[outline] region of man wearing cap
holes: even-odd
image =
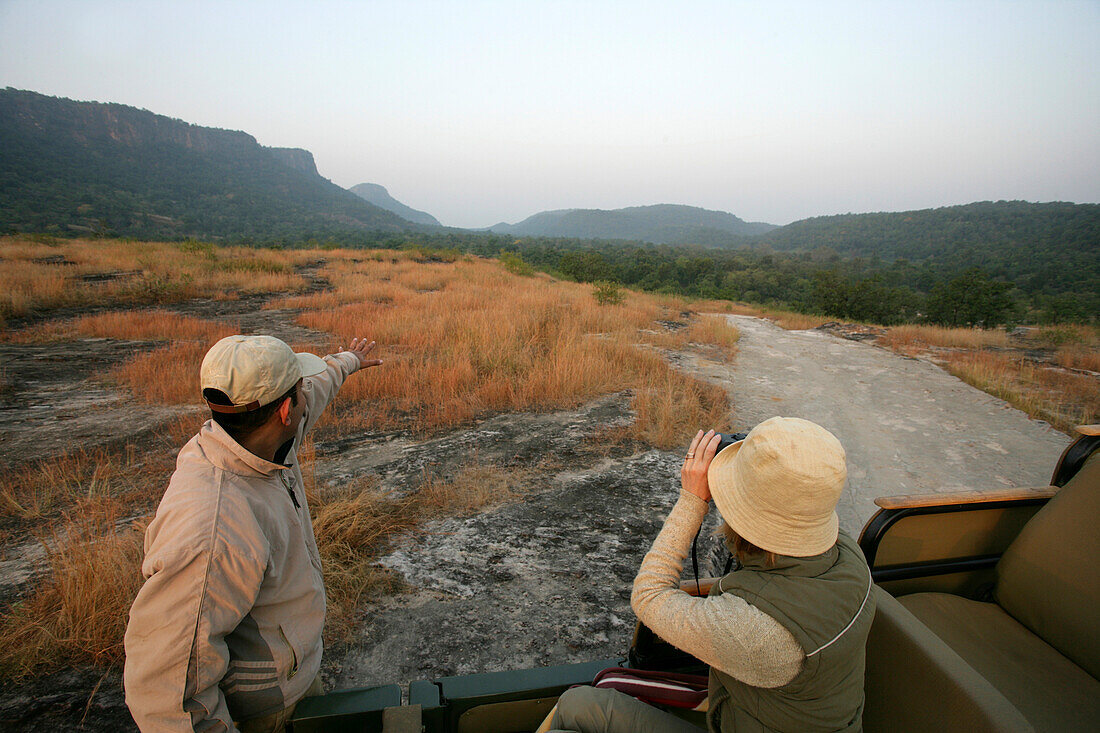
[[[301,697],[318,693],[325,603],[321,566],[295,449],[353,371],[382,364],[367,357],[375,343],[353,338],[348,350],[323,358],[293,351],[284,342],[269,336],[230,336],[216,343],[203,359],[200,384],[213,415],[179,453],[176,470],[145,536],[144,583],[132,606],[126,632],[124,680],[127,704],[142,731],[280,731]]]
[[[691,444],[681,471],[682,492],[635,578],[631,604],[638,618],[661,638],[710,665],[707,728],[714,733],[738,731],[861,731],[865,645],[875,609],[869,568],[856,542],[839,530],[835,508],[846,481],[845,451],[836,437],[822,427],[802,419],[776,417],[759,424],[746,438],[717,452],[721,435],[700,432]],[[552,722],[555,729],[592,733],[698,731],[698,726],[612,690],[578,687],[563,694]],[[715,583],[708,598],[692,597],[678,587],[683,564],[713,498],[721,514],[730,549],[738,558],[741,566]]]

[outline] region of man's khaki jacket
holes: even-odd
[[[300,699],[317,676],[321,660],[325,602],[321,565],[295,450],[358,362],[356,355],[346,352],[327,356],[328,370],[302,381],[305,414],[285,465],[268,462],[245,450],[211,419],[179,453],[176,469],[145,537],[142,571],[146,580],[131,609],[126,633],[124,681],[127,704],[142,731],[232,731],[237,721],[277,712]]]

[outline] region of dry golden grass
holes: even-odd
[[[639,342],[656,348],[670,350],[681,350],[687,348],[690,344],[688,328],[683,326],[674,330],[670,329],[643,329],[639,331],[638,336]]]
[[[885,335],[879,337],[878,344],[897,350],[934,347],[977,349],[991,347],[1009,347],[1008,336],[1004,330],[968,328],[949,328],[927,325],[902,325],[890,327]]]
[[[0,676],[19,678],[44,669],[70,664],[113,664],[122,661],[122,641],[127,611],[141,584],[142,539],[146,522],[117,524],[117,505],[82,503],[42,539],[50,568],[27,601],[10,608],[0,621],[0,633],[13,642],[0,651]],[[323,563],[329,606],[325,635],[332,641],[346,641],[354,629],[358,607],[365,594],[392,593],[403,588],[400,578],[376,565],[377,558],[389,550],[395,536],[415,530],[422,522],[435,517],[469,513],[520,494],[526,474],[486,464],[465,465],[450,481],[427,475],[417,490],[399,499],[383,495],[368,482],[319,491],[306,474],[314,528]],[[311,461],[312,445],[307,443],[303,451],[303,461]]]
[[[201,391],[198,368],[211,344],[206,342],[182,341],[141,354],[111,370],[110,376],[129,389],[139,401],[151,404],[194,404],[200,401]]]
[[[464,466],[448,481],[427,474],[415,497],[417,513],[425,517],[452,515],[466,515],[488,506],[499,503],[520,494],[527,477],[526,472],[518,469],[507,470],[491,464],[473,464]]]
[[[665,333],[658,320],[686,322],[673,338],[678,349],[690,340],[733,349],[737,331],[691,314],[682,299],[626,293],[623,305],[599,307],[587,286],[511,274],[494,261],[452,256],[439,263],[423,252],[304,252],[236,251],[162,244],[83,242],[42,245],[10,239],[0,240],[0,271],[16,263],[37,273],[38,283],[59,281],[62,291],[26,289],[20,312],[9,299],[6,314],[96,302],[145,302],[121,280],[91,286],[78,283],[80,273],[142,268],[141,279],[163,262],[192,278],[177,277],[151,295],[155,302],[216,294],[210,289],[224,287],[230,295],[252,287],[282,292],[300,290],[303,282],[290,271],[303,263],[325,260],[320,274],[331,282],[334,290],[284,298],[269,307],[303,309],[299,323],[332,334],[332,342],[345,344],[355,335],[376,339],[386,365],[346,384],[324,428],[334,434],[367,429],[437,431],[491,412],[567,408],[608,392],[633,390],[637,420],[629,435],[661,447],[683,446],[698,427],[724,426],[729,411],[726,391],[674,372],[661,357],[636,345],[648,333]],[[190,413],[163,426],[141,450],[80,452],[26,466],[0,489],[0,514],[17,527],[46,522],[50,532],[50,571],[27,595],[25,601],[4,611],[0,631],[17,643],[0,656],[0,675],[11,677],[73,663],[118,662],[127,609],[140,583],[141,527],[115,527],[112,518],[149,512],[167,483],[177,450],[195,433],[205,416]],[[448,480],[426,475],[419,489],[400,499],[382,496],[370,484],[322,492],[311,486],[312,442],[301,449],[329,595],[328,638],[347,639],[363,594],[399,590],[400,580],[374,564],[396,534],[411,531],[427,518],[471,512],[519,493],[525,476],[492,466],[470,465]],[[157,310],[102,314],[40,325],[8,338],[48,340],[78,336],[170,341],[117,366],[109,375],[143,401],[170,405],[199,402],[198,365],[209,344],[237,328]],[[73,264],[32,263],[33,258],[60,256]]]
[[[49,571],[30,596],[10,608],[0,620],[0,633],[6,641],[0,651],[0,675],[11,678],[23,677],[44,668],[76,664],[118,664],[123,658],[123,640],[128,610],[142,582],[140,570],[145,522],[134,522],[117,529],[112,516],[78,516],[41,540],[47,551]]]
[[[1016,406],[1030,415],[1049,422],[1058,429],[1069,433],[1075,425],[1096,423],[1100,417],[1100,380],[1094,377],[1070,373],[1063,370],[1041,366],[1023,357],[979,351],[978,352],[949,354],[945,357],[948,371],[969,383]]]
[[[728,396],[725,390],[718,386],[702,382],[671,370],[636,389],[632,405],[637,417],[629,435],[658,448],[671,449],[684,446],[686,442],[699,428],[725,430],[730,426],[730,413]]]
[[[369,485],[350,485],[310,496],[314,530],[322,560],[328,607],[325,634],[329,640],[347,640],[352,630],[357,610],[365,593],[391,593],[400,588],[400,580],[377,566],[375,561],[387,548],[392,536],[413,529],[417,519],[411,502],[407,500],[391,500]]]
[[[668,309],[637,293],[629,293],[621,306],[599,307],[586,286],[511,275],[494,262],[481,260],[421,265],[400,259],[329,263],[321,275],[345,284],[345,304],[334,308],[327,292],[295,299],[293,304],[306,310],[297,320],[302,326],[334,334],[341,344],[366,334],[380,343],[386,364],[367,379],[350,381],[341,393],[341,406],[328,424],[340,431],[389,428],[402,424],[424,433],[461,424],[485,413],[568,408],[601,394],[627,389],[647,389],[669,370],[666,364],[636,348],[640,329],[651,328]],[[733,335],[714,326],[700,330],[700,337],[728,345]]]
[[[188,340],[215,341],[225,336],[240,332],[233,323],[219,323],[162,310],[131,311],[110,312],[71,319],[50,321],[17,331],[11,331],[0,335],[4,340],[21,343],[58,341],[76,338],[108,338],[130,340],[148,340],[165,341]]]
[[[736,351],[736,344],[740,337],[740,332],[728,322],[724,316],[718,315],[703,315],[693,321],[688,328],[687,337],[692,342],[715,345],[725,350],[731,357]]]
[[[1100,381],[1096,377],[1068,372],[1033,359],[1005,331],[970,328],[947,328],[924,325],[894,326],[876,340],[878,344],[907,355],[919,355],[939,348],[934,357],[952,373],[973,386],[1003,399],[1036,418],[1045,420],[1064,432],[1070,433],[1075,425],[1096,421],[1100,407]],[[1097,347],[1097,332],[1093,327],[1072,325],[1032,329],[1022,340],[1026,349],[1057,349],[1053,356],[1054,365],[1100,372],[1100,351]]]
[[[90,451],[79,449],[63,455],[25,465],[9,473],[0,487],[0,516],[28,520],[39,519],[59,510],[71,507],[74,501],[113,496],[124,487],[131,485],[134,471],[140,464],[135,447],[128,443],[122,450],[97,449]]]
[[[102,313],[68,320],[50,321],[7,334],[8,340],[19,342],[49,342],[81,337],[170,341],[168,345],[135,355],[129,360],[111,369],[108,376],[129,390],[139,401],[151,404],[195,404],[200,401],[199,366],[204,355],[211,345],[222,338],[239,332],[239,327],[233,323],[215,322],[160,310],[134,310]]]
[[[1083,346],[1075,345],[1060,347],[1055,355],[1055,363],[1064,367],[1100,372],[1100,351],[1095,348],[1090,349]]]
[[[0,295],[0,328],[11,318],[60,307],[168,303],[199,297],[234,298],[244,293],[289,292],[306,290],[307,282],[293,270],[320,257],[318,251],[256,249],[239,247],[217,248],[205,245],[99,240],[60,240],[47,244],[11,236],[0,238],[0,281],[6,285]]]

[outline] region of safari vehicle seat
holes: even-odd
[[[920,592],[894,597],[877,585],[877,613],[867,644],[865,730],[1067,731],[1100,729],[1100,453],[1097,449],[1078,472],[1027,521],[996,562],[992,587],[975,600],[954,593]]]

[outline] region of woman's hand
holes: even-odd
[[[693,439],[681,471],[682,486],[684,491],[695,495],[708,502],[711,497],[707,476],[708,468],[716,453],[722,437],[712,429],[704,434],[701,429]]]

